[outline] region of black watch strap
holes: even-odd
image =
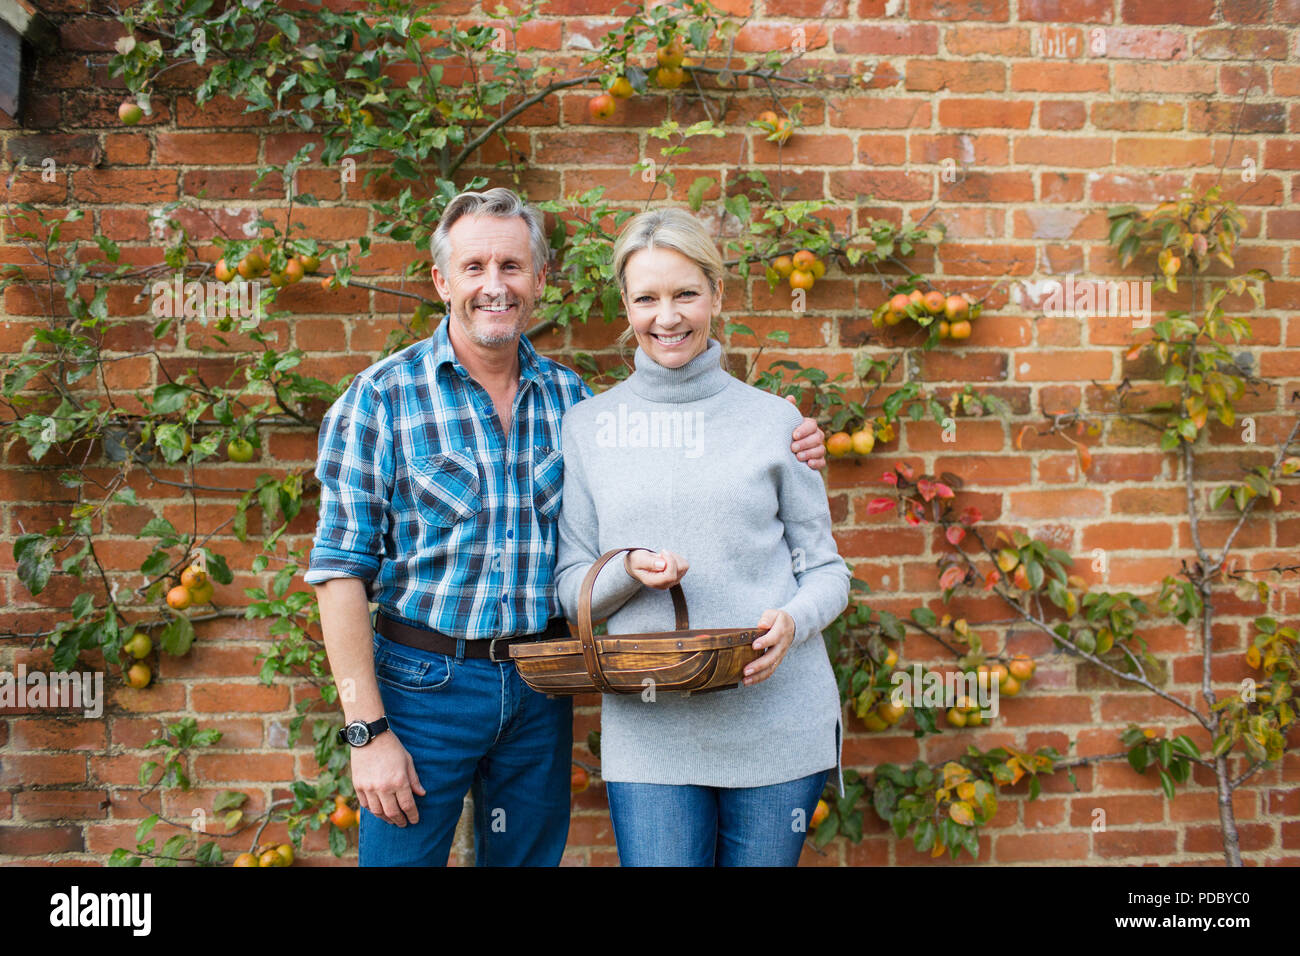
[[[379,734],[389,729],[388,721],[386,716],[382,716],[374,722],[365,723],[369,735],[366,741],[367,744]],[[340,742],[345,743],[350,743],[347,736],[347,727],[351,724],[359,721],[351,721],[344,725],[338,732]]]

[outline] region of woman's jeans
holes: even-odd
[[[398,828],[363,808],[360,815],[359,862],[362,866],[445,866],[466,791],[473,792],[476,864],[480,866],[556,866],[566,846],[569,825],[572,746],[572,697],[551,699],[524,684],[513,663],[454,657],[397,644],[376,633],[374,637],[374,660],[381,696],[391,729],[410,754],[425,796],[414,795],[420,821]]]
[[[606,781],[606,789],[620,861],[622,866],[796,866],[815,808],[830,771],[826,770],[795,780],[767,786],[738,788],[637,783]]]

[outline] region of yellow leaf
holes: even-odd
[[[953,761],[949,761],[943,766],[944,786],[950,788],[961,782],[965,781],[970,775],[970,771],[960,764]]]
[[[949,816],[956,823],[963,826],[971,826],[974,822],[974,814],[973,809],[969,803],[963,800],[949,805]]]

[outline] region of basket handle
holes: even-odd
[[[633,547],[625,547],[611,550],[605,553],[591,566],[582,582],[578,612],[578,633],[587,670],[596,687],[604,693],[616,693],[604,674],[597,652],[591,617],[591,603],[595,581],[603,567],[614,557],[625,552],[648,549]],[[676,631],[689,630],[688,611],[684,594],[679,585],[675,584],[670,587],[675,613]]]

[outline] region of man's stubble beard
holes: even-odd
[[[531,307],[524,313],[521,301],[521,317],[518,324],[513,331],[508,332],[495,330],[490,333],[482,333],[471,318],[462,317],[460,321],[462,329],[471,342],[480,347],[493,348],[517,342],[526,330],[533,311]],[[471,305],[470,312],[474,311]]]

